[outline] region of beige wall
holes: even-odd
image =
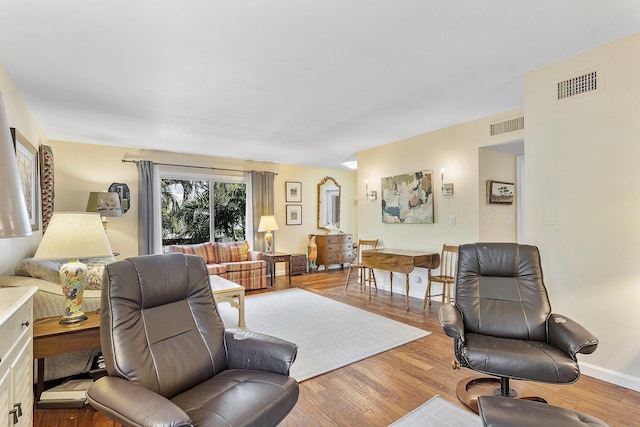
[[[640,245],[640,192],[638,188],[640,181],[640,141],[640,33],[527,74],[525,80],[525,117],[526,240],[541,247],[545,276],[554,310],[580,321],[599,338],[600,344],[595,354],[579,359],[597,366],[599,376],[609,373],[618,381],[640,390],[640,343],[630,331],[636,331],[640,322],[640,274],[638,270],[637,252]],[[595,70],[598,74],[598,90],[559,101],[556,97],[556,83]],[[556,217],[555,225],[545,225],[544,217]]]
[[[0,63],[0,89],[7,113],[10,127],[16,128],[32,144],[37,147],[41,144],[48,144],[47,138],[38,123],[11,79],[2,65]],[[0,274],[5,274],[12,273],[15,267],[21,260],[34,254],[42,235],[41,226],[39,226],[39,231],[34,231],[31,236],[20,238],[0,239]]]
[[[459,244],[478,241],[480,237],[480,220],[481,212],[479,200],[485,198],[484,187],[479,187],[480,165],[479,147],[498,144],[522,138],[523,132],[519,131],[492,137],[488,134],[490,124],[523,116],[523,111],[519,109],[414,137],[358,153],[358,179],[357,184],[358,208],[358,234],[363,238],[379,238],[383,247],[440,252],[443,244]],[[369,189],[377,191],[380,196],[380,178],[427,169],[433,170],[433,187],[435,224],[383,224],[381,220],[381,201],[379,196],[375,202],[367,201],[365,195],[365,179],[369,179]],[[483,176],[491,176],[495,179],[514,175],[513,160],[508,166],[487,154],[486,158],[491,160],[484,168]],[[427,272],[417,268],[411,276],[410,294],[423,299]],[[442,197],[441,188],[442,183],[440,170],[444,167],[445,181],[454,184],[454,195]],[[497,233],[486,226],[483,230],[483,238],[502,240],[506,239],[504,232]],[[388,274],[378,274],[378,285],[388,289]],[[394,286],[394,292],[404,293],[404,286]],[[393,280],[397,284],[404,283],[404,278],[399,276]],[[492,170],[499,167],[505,167],[508,171]],[[450,225],[450,218],[456,225]]]
[[[352,233],[357,240],[357,210],[355,205],[356,197],[356,191],[355,187],[356,177],[356,171],[338,169],[316,168],[281,164],[275,180],[275,216],[280,229],[275,232],[275,251],[307,253],[308,234],[326,234],[327,230],[317,229],[317,185],[327,176],[334,178],[341,187],[341,229],[346,233]],[[302,182],[302,225],[286,225],[286,205],[295,203],[285,203],[285,185],[286,181]],[[278,269],[283,270],[285,265],[279,265]]]
[[[326,176],[333,176],[342,187],[341,218],[344,232],[356,232],[356,215],[352,206],[355,199],[355,172],[344,170],[306,167],[200,156],[116,147],[55,141],[51,141],[56,163],[55,171],[56,187],[56,211],[85,210],[90,191],[104,191],[113,182],[124,182],[130,187],[132,201],[130,210],[121,217],[109,218],[108,234],[113,250],[120,253],[119,259],[137,255],[138,249],[138,229],[137,225],[138,205],[138,177],[136,165],[132,163],[122,163],[122,159],[151,160],[156,162],[235,169],[255,170],[269,170],[277,173],[275,180],[275,216],[280,229],[274,233],[277,251],[306,253],[307,234],[325,232],[316,228],[316,205],[317,184]],[[285,186],[286,181],[302,182],[302,225],[286,225]],[[207,171],[193,170],[198,173],[212,173]],[[82,159],[81,163],[67,159]],[[278,270],[283,270],[285,265],[278,265]],[[183,173],[187,170],[173,168]]]
[[[478,152],[479,158],[479,177],[478,181],[479,189],[479,241],[498,241],[513,242],[517,241],[516,232],[516,204],[509,205],[503,204],[488,204],[486,198],[486,181],[489,180],[516,183],[515,156],[494,151],[481,147]],[[516,195],[518,190],[516,185]]]
[[[125,183],[129,186],[131,194],[131,206],[128,212],[119,217],[109,218],[107,233],[113,252],[120,253],[119,259],[137,255],[137,246],[138,236],[137,231],[138,197],[137,170],[135,164],[121,162],[126,149],[119,147],[114,147],[57,141],[50,141],[54,156],[55,196],[55,211],[85,211],[90,192],[107,190],[112,182]]]

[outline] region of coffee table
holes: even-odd
[[[210,282],[214,298],[216,303],[227,302],[239,311],[238,327],[245,327],[244,305],[245,288],[242,286],[216,275],[210,275]]]

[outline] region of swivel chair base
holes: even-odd
[[[498,396],[516,398],[519,394],[522,395],[526,390],[526,386],[522,385],[519,392],[509,386],[509,378],[486,377],[470,376],[458,382],[456,389],[456,393],[459,400],[470,409],[477,413],[479,413],[477,399],[481,396]],[[529,400],[547,403],[545,399],[535,396],[526,396],[519,399]]]

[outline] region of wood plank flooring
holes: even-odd
[[[379,291],[370,298],[353,283],[345,293],[346,270],[292,277],[292,285],[432,332],[429,336],[301,383],[299,400],[295,408],[283,422],[281,426],[386,426],[422,404],[436,394],[461,407],[455,395],[457,381],[474,374],[469,369],[452,370],[453,351],[452,340],[443,333],[438,320],[437,311],[440,304],[434,303],[422,312],[422,299],[410,298],[410,311],[405,311],[405,299],[403,295]],[[613,427],[638,425],[640,417],[640,393],[585,376],[574,384],[561,386],[526,382],[527,391],[546,398],[550,404],[569,408],[595,416],[605,421]],[[34,427],[115,427],[120,425],[87,407],[82,409],[51,409],[34,411]],[[277,279],[271,291],[289,287],[286,277]],[[248,294],[265,292],[261,289]],[[512,382],[512,386],[519,387],[518,382]],[[588,361],[588,356],[582,356],[582,360]]]

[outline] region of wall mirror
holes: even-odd
[[[121,205],[121,209],[123,214],[129,210],[131,204],[130,195],[130,191],[128,185],[124,183],[112,183],[107,191],[114,192],[118,193]]]
[[[336,229],[340,227],[340,206],[341,188],[334,178],[326,176],[318,185],[318,191],[317,195],[318,205],[318,228],[332,228]]]

